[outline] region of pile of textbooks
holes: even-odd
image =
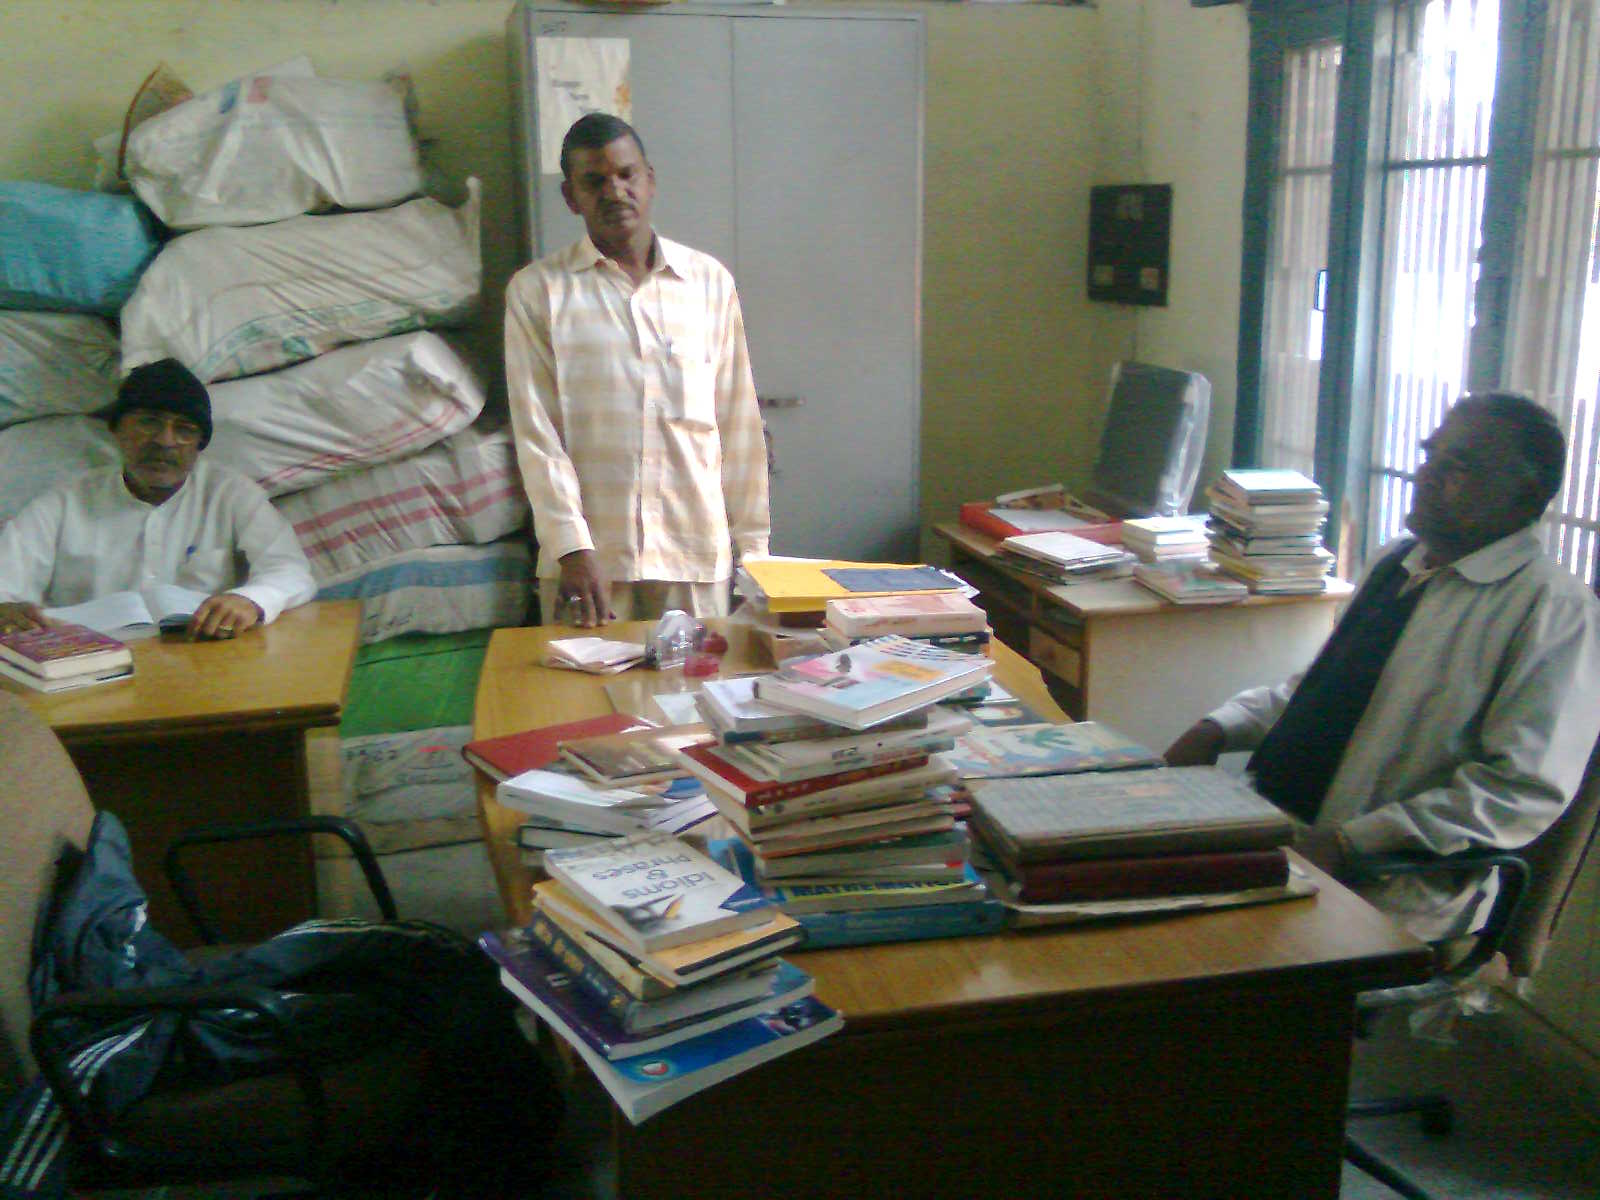
[[[999,543],[999,559],[1007,566],[1033,574],[1057,583],[1072,583],[1106,579],[1124,578],[1130,575],[1136,556],[1117,545],[1106,545],[1069,532],[1040,532],[1007,537]]]
[[[801,927],[752,887],[678,838],[650,832],[595,846],[551,851],[544,861],[551,878],[534,885],[534,918],[526,930],[481,936],[480,944],[500,964],[502,983],[583,1057],[623,1112],[636,1123],[734,1074],[817,1041],[843,1026],[840,1015],[814,997],[810,975],[777,956],[803,939]]]
[[[1225,472],[1206,492],[1211,506],[1208,530],[1212,559],[1228,573],[1243,581],[1253,593],[1269,594],[1321,593],[1335,557],[1322,546],[1321,533],[1329,506],[1316,482],[1296,471],[1284,469],[1233,469]]]
[[[541,867],[545,850],[588,846],[642,832],[681,833],[716,815],[703,787],[684,772],[670,752],[675,746],[704,738],[701,728],[660,728],[626,714],[610,714],[468,743],[462,751],[466,760],[496,781],[497,803],[526,814],[517,834],[524,861]]]
[[[878,636],[898,635],[944,648],[975,653],[990,653],[992,634],[985,612],[964,595],[956,592],[855,598],[827,601],[821,633],[829,649],[840,650]]]
[[[1002,915],[966,863],[966,840],[957,818],[965,812],[957,771],[938,760],[973,723],[963,712],[938,703],[989,679],[989,657],[888,635],[825,655],[788,662],[774,674],[708,682],[697,701],[717,741],[678,751],[737,836],[712,846],[716,855],[805,925],[814,944],[938,936],[994,928]]]
[[[973,780],[971,830],[976,857],[999,893],[1017,906],[1048,918],[1050,906],[1103,902],[1144,902],[1180,896],[1219,896],[1267,899],[1286,896],[1291,868],[1284,848],[1292,838],[1292,824],[1281,811],[1218,767],[1156,768],[1043,776],[1028,776]]]
[[[132,655],[127,645],[117,639],[82,625],[66,623],[54,623],[25,631],[0,633],[0,677],[38,691],[55,692],[131,677],[133,673]]]

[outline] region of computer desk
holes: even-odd
[[[65,744],[96,807],[112,811],[129,829],[139,879],[150,895],[150,918],[155,927],[182,943],[195,940],[160,867],[167,846],[176,834],[203,824],[307,815],[310,806],[304,732],[339,722],[360,630],[359,601],[314,602],[286,612],[273,623],[230,640],[197,642],[161,637],[131,641],[135,671],[129,680],[51,694],[28,691],[25,696]],[[316,913],[313,863],[304,839],[273,839],[191,852],[192,876],[215,912],[226,915],[229,935],[256,941]]]
[[[795,953],[791,959],[815,976],[817,995],[847,1017],[841,1033],[709,1089],[635,1128],[615,1114],[619,1196],[663,1200],[667,1197],[1091,1197],[1101,1200],[1186,1197],[1311,1199],[1337,1197],[1355,993],[1427,978],[1428,951],[1372,907],[1315,871],[1322,889],[1314,898],[1153,920]],[[476,700],[474,736],[493,736],[610,711],[601,677],[542,667],[542,644],[573,629],[498,629],[491,638]],[[492,783],[479,779],[479,810],[491,862],[510,922],[527,922],[532,875],[511,843],[521,815],[494,803]],[[1003,645],[995,645],[996,678],[1049,719],[1062,719],[1036,670]],[[759,651],[736,626],[723,673],[762,668]],[[645,624],[609,626],[606,636],[642,641]]]

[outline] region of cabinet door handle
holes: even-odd
[[[757,399],[758,407],[763,410],[799,408],[805,404],[804,397],[797,395],[758,395]]]

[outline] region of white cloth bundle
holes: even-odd
[[[12,311],[0,311],[0,428],[44,416],[95,413],[109,406],[115,399],[118,381],[119,342],[110,325],[100,317],[82,314]]]
[[[35,497],[90,470],[120,462],[120,452],[104,421],[94,417],[68,415],[29,420],[0,431],[0,524],[11,519]]]
[[[285,370],[210,386],[214,434],[206,453],[208,459],[250,476],[274,496],[304,489],[351,471],[410,455],[468,426],[485,404],[481,385],[467,365],[441,337],[425,331],[349,346]]]
[[[483,431],[474,425],[410,457],[360,470],[278,499],[274,505],[292,523],[318,582],[408,550],[434,545],[479,544],[506,536],[527,524],[529,509],[508,430]]]
[[[138,196],[170,227],[181,229],[274,222],[336,206],[351,209],[384,208],[422,192],[423,176],[401,89],[387,83],[327,79],[316,77],[304,59],[234,81],[141,122],[128,137],[123,170]]]
[[[268,371],[319,355],[343,344],[460,322],[475,309],[481,285],[478,180],[470,179],[468,200],[456,210],[427,198],[377,212],[298,217],[267,226],[205,229],[173,240],[150,265],[122,313],[123,370],[167,357],[176,357],[207,382]]]

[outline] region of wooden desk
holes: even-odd
[[[128,681],[53,694],[27,693],[28,699],[60,737],[78,768],[94,803],[117,814],[130,831],[139,879],[150,894],[152,923],[177,940],[191,938],[188,924],[166,884],[161,860],[173,835],[203,823],[307,814],[309,807],[304,733],[308,728],[338,724],[359,634],[359,601],[314,603],[289,611],[269,626],[227,641],[193,643],[156,637],[132,642],[136,674]],[[203,896],[214,897],[217,910],[230,915],[229,933],[253,939],[268,936],[316,911],[312,861],[303,840],[275,840],[193,854],[194,875]]]
[[[636,1128],[615,1117],[620,1197],[991,1197],[1334,1198],[1338,1192],[1354,993],[1426,977],[1427,950],[1350,892],[1326,879],[1315,899],[1151,921],[818,951],[791,956],[815,976],[818,996],[847,1015],[842,1033],[701,1093]],[[608,711],[599,678],[539,667],[542,642],[571,630],[496,630],[480,678],[474,733],[481,738]],[[495,873],[511,922],[528,920],[530,875],[509,843],[520,817],[494,803],[492,785],[480,780],[480,813]],[[1001,645],[996,674],[1026,702],[1054,716],[1038,673]],[[760,665],[751,646],[735,636],[726,669]],[[637,641],[644,627],[623,625],[607,632]]]
[[[1027,650],[1028,659],[1048,674],[1052,692],[1074,719],[1103,721],[1159,751],[1204,714],[1244,688],[1278,683],[1308,665],[1332,628],[1339,604],[1354,590],[1348,582],[1331,578],[1324,593],[1313,596],[1253,596],[1235,605],[1173,606],[1130,579],[1060,585],[1007,566],[998,559],[997,541],[958,524],[938,524],[934,530],[949,542],[952,569],[974,585],[999,637]]]

